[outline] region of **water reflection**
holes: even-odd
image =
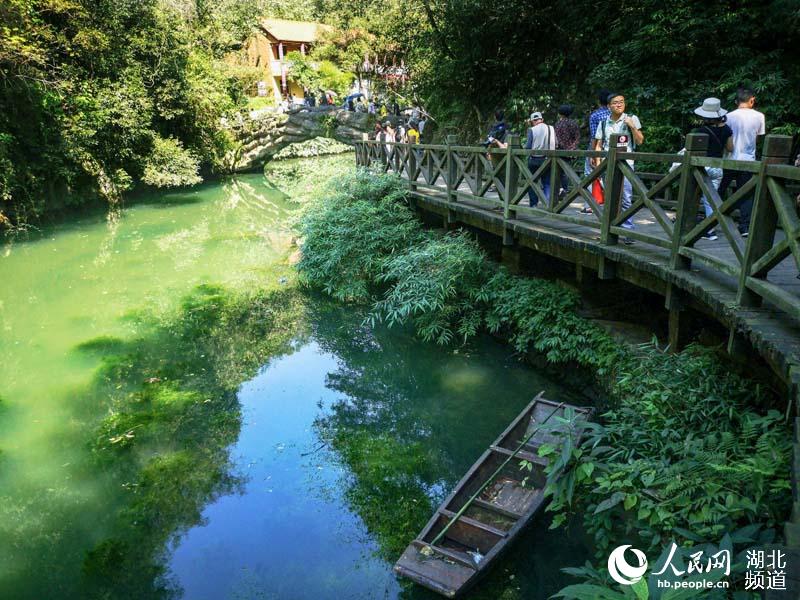
[[[263,370],[238,390],[244,418],[241,436],[232,451],[236,466],[248,476],[241,495],[222,498],[204,510],[205,526],[192,529],[182,538],[169,562],[174,580],[188,598],[430,598],[429,592],[396,580],[390,569],[398,554],[429,518],[432,509],[492,440],[541,388],[557,399],[573,400],[562,388],[515,361],[507,348],[487,338],[456,352],[417,342],[407,331],[364,328],[359,312],[316,301],[308,313],[312,342]],[[581,563],[585,554],[580,535],[573,532],[549,535],[541,531],[546,520],[536,526],[537,533],[518,544],[477,592],[475,598],[545,598],[565,583],[559,567]]]
[[[285,254],[291,205],[282,195],[266,193],[260,176],[247,176],[187,193],[169,194],[124,210],[113,223],[92,217],[52,228],[25,241],[8,241],[3,250],[0,307],[0,598],[370,598],[427,597],[424,591],[398,582],[390,571],[398,550],[419,530],[435,504],[532,395],[542,389],[559,398],[564,390],[516,362],[506,348],[488,339],[457,350],[421,344],[404,331],[366,328],[358,311],[315,301],[307,308],[296,294],[241,296],[208,283],[222,283],[241,291],[280,281],[276,260]],[[512,573],[528,598],[556,590],[557,567],[581,563],[579,540],[560,534],[548,537],[537,530],[498,569],[486,586],[496,597],[516,590],[507,581]],[[180,299],[198,284],[204,284],[181,303]]]
[[[287,218],[295,206],[282,195],[269,191],[261,175],[239,177],[248,201],[229,211],[231,188],[219,182],[192,191],[158,194],[108,216],[92,215],[4,240],[0,266],[0,498],[0,598],[91,598],[90,579],[122,586],[111,597],[126,595],[117,568],[137,552],[158,555],[137,561],[143,570],[132,569],[127,582],[140,598],[168,585],[151,585],[163,570],[166,541],[178,529],[196,524],[203,506],[214,496],[209,487],[194,492],[191,477],[186,489],[163,490],[166,497],[181,490],[196,508],[181,505],[180,515],[163,513],[146,526],[143,521],[128,531],[121,525],[128,517],[119,515],[122,508],[137,509],[132,498],[143,494],[134,476],[157,454],[166,458],[148,473],[172,473],[175,482],[183,462],[175,447],[147,443],[131,452],[131,463],[98,460],[97,438],[101,420],[108,415],[125,413],[115,404],[117,396],[133,395],[149,375],[132,372],[138,379],[128,382],[121,374],[129,363],[142,361],[135,353],[148,346],[157,368],[168,358],[186,366],[174,328],[154,345],[151,333],[159,324],[140,319],[150,312],[170,318],[183,295],[200,283],[221,282],[233,289],[276,284],[286,267],[276,265],[288,250]],[[204,369],[227,386],[234,379],[233,387],[214,397],[237,407],[235,389],[242,380],[251,377],[268,356],[253,351],[260,340],[240,340],[233,334],[229,344],[242,343],[244,349],[207,357],[209,361],[185,372],[201,375]],[[208,451],[215,444],[226,450],[238,436],[238,423],[216,423],[231,435],[207,440],[208,446],[184,440],[188,449],[205,451],[204,463],[191,460],[221,486],[214,493],[229,492],[231,467],[221,455]],[[84,342],[103,339],[110,342],[90,352],[78,349]],[[252,370],[243,373],[233,368],[243,356],[253,363]],[[127,362],[121,358],[95,378],[102,364],[127,353]],[[162,249],[157,240],[176,239],[181,243]],[[166,429],[161,439],[182,439]],[[135,428],[131,436],[140,442],[142,428]],[[257,334],[261,330],[244,320],[244,326]],[[295,335],[288,326],[283,334]]]

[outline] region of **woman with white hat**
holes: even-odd
[[[694,129],[691,133],[699,133],[708,135],[709,141],[707,153],[707,157],[722,158],[725,152],[731,152],[733,148],[732,130],[726,123],[726,110],[722,108],[720,100],[716,98],[706,98],[700,107],[694,109],[694,114],[702,119],[700,126]],[[723,170],[718,167],[706,167],[706,171],[710,178],[715,189],[718,189],[723,176]],[[704,195],[702,200],[706,217],[710,216],[713,211]],[[716,240],[717,236],[712,228],[702,236],[710,240]]]

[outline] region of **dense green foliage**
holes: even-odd
[[[332,90],[341,96],[347,95],[353,80],[352,74],[343,71],[333,62],[329,60],[317,60],[311,55],[303,55],[298,51],[292,51],[285,56],[289,66],[288,71],[293,80],[303,87],[313,90]]]
[[[232,66],[221,59],[230,52],[239,50],[261,16],[316,20],[335,25],[312,50],[311,59],[292,54],[292,76],[309,87],[331,87],[343,92],[350,81],[373,77],[374,91],[392,93],[404,105],[421,103],[444,132],[460,131],[468,140],[478,137],[496,108],[503,108],[517,128],[534,108],[554,117],[558,103],[574,102],[579,118],[593,108],[596,88],[609,87],[627,94],[629,111],[641,116],[648,151],[675,151],[691,122],[691,111],[705,96],[719,96],[732,109],[734,91],[741,83],[754,87],[770,131],[795,134],[800,124],[800,65],[791,54],[800,42],[800,11],[792,0],[737,3],[717,0],[701,5],[685,0],[667,5],[651,0],[603,11],[591,3],[557,0],[534,5],[516,0],[499,3],[486,0],[446,2],[428,0],[335,2],[331,0],[256,0],[210,4],[193,0],[151,0],[121,3],[56,0],[3,0],[0,11],[0,224],[31,222],[45,212],[99,197],[115,202],[124,191],[141,180],[161,186],[195,182],[198,163],[204,173],[222,169],[231,140],[219,123],[223,117],[248,103],[243,96],[260,76],[256,69]],[[403,63],[408,77],[374,78],[363,58],[387,70]],[[165,156],[176,158],[162,176]]]
[[[242,101],[243,82],[220,60],[225,52],[245,38],[259,9],[255,3],[221,2],[212,4],[188,1],[99,2],[54,0],[4,0],[0,5],[0,213],[18,224],[33,221],[45,212],[100,197],[115,203],[126,189],[141,179],[158,186],[197,182],[198,162],[207,170],[215,170],[230,142],[219,120]]]
[[[666,3],[650,0],[605,7],[589,2],[555,0],[533,4],[516,0],[497,3],[486,0],[449,2],[417,0],[426,11],[422,26],[413,28],[417,40],[407,46],[414,86],[436,116],[475,136],[495,108],[505,108],[517,124],[534,109],[546,111],[554,119],[556,106],[563,102],[575,102],[582,113],[594,105],[595,88],[604,87],[625,93],[629,101],[628,110],[641,116],[648,150],[659,151],[679,149],[679,137],[688,127],[691,111],[706,96],[718,96],[727,108],[733,108],[734,90],[743,83],[755,87],[769,130],[796,134],[800,125],[800,64],[792,55],[800,40],[800,10],[795,2],[784,0],[736,3],[729,0],[715,0],[701,4],[687,0]]]
[[[610,409],[594,424],[581,447],[566,447],[550,465],[553,526],[560,526],[571,511],[586,515],[585,527],[594,537],[597,556],[603,557],[622,540],[638,540],[638,547],[653,551],[674,539],[680,544],[717,543],[728,533],[735,544],[769,541],[788,512],[790,437],[781,414],[770,408],[774,399],[756,384],[733,373],[715,350],[692,346],[678,354],[664,354],[655,347],[630,348],[616,343],[607,333],[574,313],[580,302],[579,296],[551,282],[514,276],[493,265],[469,235],[424,231],[402,202],[403,194],[395,177],[361,172],[334,180],[330,190],[300,223],[304,238],[301,280],[339,299],[369,302],[372,322],[411,323],[420,337],[443,344],[471,337],[482,329],[504,333],[520,353],[537,352],[553,363],[574,364],[596,375],[608,394]],[[545,446],[542,451],[545,455],[556,449]]]
[[[760,109],[766,114],[768,130],[795,135],[800,129],[800,66],[793,53],[800,42],[800,8],[790,0],[736,3],[729,0],[714,0],[700,5],[687,0],[667,4],[651,0],[606,7],[591,2],[554,0],[533,4],[520,0],[494,2],[487,0],[410,0],[406,2],[367,0],[351,3],[333,3],[329,0],[269,0],[270,11],[278,16],[323,20],[341,28],[333,37],[350,40],[350,46],[358,49],[367,40],[367,51],[380,61],[407,65],[409,78],[405,85],[391,84],[402,99],[420,101],[446,131],[456,131],[473,140],[486,127],[495,108],[505,109],[510,120],[518,127],[532,110],[540,110],[553,119],[560,102],[575,103],[578,118],[594,108],[597,89],[603,87],[623,92],[629,100],[628,110],[642,117],[648,151],[674,151],[681,147],[680,135],[691,125],[691,111],[707,96],[720,97],[727,108],[732,108],[737,87],[744,84],[755,88]],[[343,45],[327,44],[338,66],[357,75],[362,52],[353,52],[359,60],[348,62]]]
[[[328,137],[318,137],[302,142],[293,143],[282,149],[272,157],[271,161],[295,158],[309,158],[333,154],[352,153],[353,147]]]
[[[616,359],[615,345],[607,334],[577,317],[572,310],[579,303],[576,294],[553,283],[516,277],[492,266],[485,254],[470,236],[462,233],[446,234],[424,230],[404,202],[405,190],[399,178],[361,170],[335,179],[319,202],[309,208],[299,225],[303,241],[303,256],[299,264],[301,281],[320,289],[340,300],[372,301],[371,321],[394,324],[411,321],[422,339],[446,345],[455,339],[466,340],[483,328],[506,333],[520,352],[537,351],[554,363],[576,362],[597,368],[603,374]]]
[[[637,540],[640,548],[657,551],[673,539],[688,543],[717,543],[724,534],[746,525],[767,528],[780,526],[787,513],[791,496],[788,467],[791,447],[782,414],[775,410],[765,410],[769,399],[760,387],[736,375],[710,350],[692,345],[680,354],[666,354],[650,349],[628,357],[611,383],[612,409],[603,415],[602,425],[593,425],[583,445],[549,464],[550,477],[562,476],[548,491],[554,497],[549,509],[560,513],[553,524],[563,521],[567,509],[586,513],[585,526],[594,536],[598,557],[602,557],[622,539]],[[549,454],[554,448],[544,447],[541,454]]]
[[[761,414],[767,399],[758,387],[728,371],[711,350],[692,346],[680,354],[667,355],[652,351],[643,354],[629,367],[623,367],[613,386],[614,408],[602,416],[602,424],[588,424],[589,434],[580,446],[574,448],[568,440],[560,453],[552,446],[543,446],[539,453],[553,458],[547,468],[551,482],[545,492],[553,498],[547,510],[556,512],[552,526],[557,527],[573,511],[584,515],[584,527],[594,537],[596,558],[601,565],[622,539],[654,557],[675,542],[689,555],[688,548],[705,549],[726,540],[733,551],[772,543],[789,510],[791,498],[789,471],[791,443],[783,415],[774,409]],[[564,598],[596,598],[599,590],[591,586],[609,583],[604,574],[590,567],[568,570],[589,582],[561,590]],[[650,585],[652,598],[659,598],[654,580]],[[609,590],[608,598],[624,598],[623,594]],[[663,564],[664,555],[653,564]],[[733,577],[741,577],[736,568]]]
[[[338,155],[306,158],[301,160],[274,160],[267,163],[264,168],[264,173],[268,183],[274,186],[299,204],[303,204],[312,198],[316,198],[322,189],[326,188],[329,180],[344,170],[352,167],[353,159],[351,154]]]
[[[396,200],[404,195],[400,181],[390,177],[374,178],[367,171],[337,179],[331,189],[332,195],[311,209],[304,218],[301,228],[303,239],[303,254],[299,267],[301,276],[307,283],[319,287],[337,299],[364,301],[370,297],[370,287],[375,284],[386,258],[423,237],[413,215]]]

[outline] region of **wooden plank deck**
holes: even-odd
[[[638,240],[632,245],[602,246],[599,231],[596,227],[567,222],[554,217],[521,215],[507,221],[522,245],[536,245],[535,249],[546,252],[552,244],[568,247],[592,257],[607,257],[613,261],[677,286],[707,306],[711,315],[749,341],[762,355],[783,381],[788,381],[790,367],[800,364],[800,324],[792,320],[776,306],[766,302],[760,308],[745,308],[736,306],[737,280],[696,260],[687,271],[673,271],[669,266],[670,253],[667,249]],[[465,199],[449,202],[446,187],[440,179],[439,185],[413,192],[419,202],[435,211],[448,210],[461,222],[496,232],[505,226],[501,206],[489,207],[479,201]],[[797,268],[790,254],[769,273],[767,280],[800,300],[800,281]],[[721,232],[717,231],[718,239],[714,241],[702,239],[695,244],[696,248],[728,262],[736,262],[734,252]],[[636,232],[670,241],[649,209],[644,208],[632,218]],[[595,215],[582,215],[583,202],[574,201],[563,213],[597,224]],[[502,200],[495,189],[484,194],[487,199],[502,204]],[[469,186],[463,181],[457,190],[465,194],[470,192]],[[777,230],[776,243],[785,238],[784,231]],[[633,283],[638,283],[635,277],[623,277]],[[547,241],[548,245],[537,245],[535,241]],[[529,204],[526,198],[521,204],[524,209]],[[416,182],[425,183],[421,175]],[[674,218],[674,210],[666,213]]]

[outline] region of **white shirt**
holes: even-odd
[[[752,161],[756,160],[756,136],[765,134],[765,118],[764,114],[753,109],[739,108],[727,114],[727,123],[733,131],[733,150],[731,158],[735,160]]]
[[[540,123],[535,126],[529,128],[526,148],[537,150],[555,150],[556,138],[553,126]]]
[[[642,127],[639,118],[635,115],[629,115],[623,112],[615,122],[610,114],[604,122],[599,123],[595,133],[595,139],[602,141],[602,150],[608,152],[611,134],[618,134],[627,135],[628,139],[627,144],[627,152],[634,152],[636,147],[632,133],[625,121],[625,117],[630,117],[634,127],[640,131]]]

